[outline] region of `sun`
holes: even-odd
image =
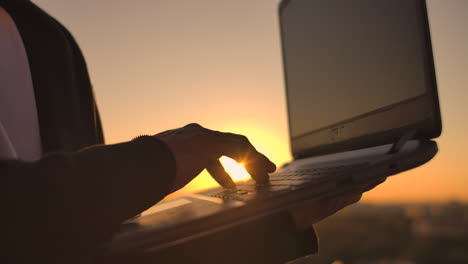
[[[225,156],[224,156],[220,158],[220,161],[223,166],[232,178],[234,181],[243,180],[250,178],[250,176],[244,167],[242,163],[238,163],[234,160]]]

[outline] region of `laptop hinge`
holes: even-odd
[[[399,152],[408,140],[409,140],[416,134],[417,130],[415,129],[411,129],[402,135],[392,146],[388,153],[389,154],[393,154]]]

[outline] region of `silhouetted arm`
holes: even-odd
[[[75,153],[53,153],[36,162],[8,161],[0,160],[2,228],[2,256],[15,256],[15,263],[20,263],[19,257],[29,260],[33,255],[36,263],[43,256],[44,260],[60,262],[60,256],[77,256],[76,262],[83,261],[78,257],[88,255],[98,244],[109,237],[122,221],[137,214],[151,206],[166,196],[173,187],[175,172],[175,161],[170,151],[165,144],[153,137],[145,136],[129,142],[113,145],[94,146]]]

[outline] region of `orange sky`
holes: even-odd
[[[153,1],[135,0],[131,1],[55,0],[32,0],[67,26],[80,44],[86,58],[103,120],[107,144],[129,140],[138,134],[152,134],[189,123],[196,122],[213,129],[246,134],[256,146],[279,165],[290,159],[277,15],[277,0],[211,0],[197,1],[189,0]],[[466,86],[468,82],[468,38],[465,15],[468,11],[468,0],[429,0],[428,4],[443,119],[443,136],[437,140],[440,148],[438,156],[427,165],[391,178],[384,184],[366,195],[364,200],[374,202],[409,201],[437,201],[451,199],[468,200],[468,168],[466,154],[468,147],[468,124],[465,120],[467,114],[468,90]],[[205,172],[180,192],[186,192],[215,185]]]

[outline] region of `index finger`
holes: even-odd
[[[222,187],[230,189],[232,189],[236,188],[236,185],[228,173],[227,173],[222,165],[219,160],[216,160],[216,161],[207,166],[206,169],[215,181],[219,183]]]
[[[265,156],[257,151],[247,138],[247,137],[235,134],[213,131],[218,143],[217,146],[219,154],[232,158],[238,162],[243,163],[247,171],[255,181],[264,183],[268,181],[268,173],[274,172],[276,169],[276,165]]]

